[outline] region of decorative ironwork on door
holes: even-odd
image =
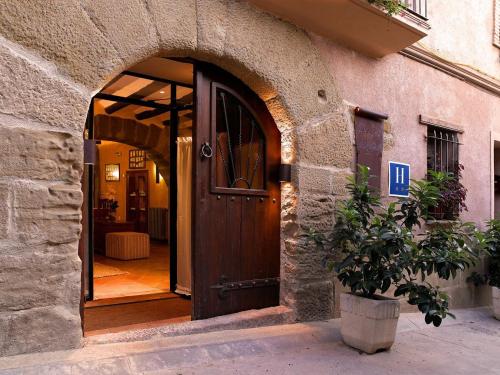
[[[265,137],[258,123],[253,115],[237,97],[228,91],[220,87],[216,87],[215,92],[216,101],[215,108],[215,156],[215,186],[220,188],[241,189],[261,190],[265,189],[264,169],[265,161]]]

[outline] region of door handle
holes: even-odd
[[[212,148],[208,142],[206,142],[202,144],[200,151],[200,157],[201,155],[202,159],[207,158],[207,159],[212,157],[213,156],[213,152]]]

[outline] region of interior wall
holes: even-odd
[[[129,151],[137,148],[125,144],[108,141],[104,141],[98,146],[99,154],[99,179],[100,189],[99,194],[102,199],[114,199],[118,201],[118,207],[116,213],[116,221],[126,221],[126,174],[128,170],[129,155]],[[158,185],[156,182],[155,166],[153,161],[149,160],[146,164],[146,168],[148,171],[149,199],[149,207],[168,208],[168,187],[164,179],[161,176]],[[120,181],[105,182],[105,164],[120,164]]]

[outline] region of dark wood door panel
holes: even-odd
[[[280,135],[273,120],[263,102],[237,79],[209,65],[200,64],[196,73],[197,98],[194,137],[194,165],[195,181],[193,205],[194,231],[193,267],[194,281],[193,297],[194,301],[193,318],[198,319],[279,304],[280,234],[280,191],[278,177],[280,158]],[[205,143],[212,147],[213,158],[200,156],[200,149]],[[257,166],[250,169],[252,173],[248,173],[247,164]],[[254,139],[254,131],[261,136]],[[213,111],[224,111],[223,115]],[[223,90],[222,96],[218,90]]]

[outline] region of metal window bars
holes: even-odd
[[[457,171],[459,159],[459,144],[458,136],[456,132],[434,127],[429,127],[427,136],[428,158],[428,169],[454,174],[455,175]]]
[[[427,19],[427,0],[401,0],[400,3],[404,6],[405,6],[407,10],[425,19]]]
[[[435,127],[428,127],[427,137],[427,169],[441,172],[453,174],[457,179],[459,170],[459,142],[457,132]],[[429,208],[430,213],[436,220],[454,220],[458,215],[458,207],[446,207],[440,204],[436,207]]]

